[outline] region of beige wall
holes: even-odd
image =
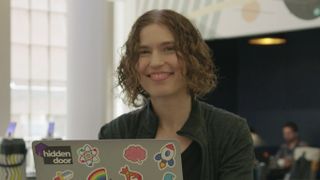
[[[0,3],[0,136],[3,136],[5,132],[10,116],[10,85],[9,87],[10,81],[10,0],[1,0]]]

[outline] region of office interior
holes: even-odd
[[[320,31],[320,0],[308,0],[301,2],[286,0],[282,1],[274,0],[229,1],[209,0],[97,0],[93,1],[83,0],[1,0],[0,8],[0,138],[23,138],[28,150],[25,165],[27,177],[34,178],[35,172],[31,146],[32,141],[45,138],[70,139],[97,139],[101,126],[122,114],[134,109],[123,102],[120,88],[115,86],[115,73],[122,50],[121,48],[135,19],[145,12],[152,9],[172,9],[188,17],[198,29],[213,53],[213,61],[218,66],[219,82],[217,89],[204,96],[201,100],[244,117],[255,134],[259,135],[261,142],[255,146],[257,163],[254,179],[266,179],[268,160],[274,156],[284,141],[282,135],[283,124],[288,121],[296,123],[299,128],[299,137],[307,143],[313,155],[311,159],[319,165],[320,157],[320,82],[320,57],[319,53]],[[320,177],[319,168],[312,169],[314,178]]]

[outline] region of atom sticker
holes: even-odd
[[[77,150],[78,157],[78,161],[80,164],[84,164],[88,167],[93,167],[95,163],[96,164],[100,162],[99,156],[99,152],[98,148],[92,146],[88,144],[85,144],[85,145]]]

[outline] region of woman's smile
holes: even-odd
[[[147,75],[151,80],[156,81],[163,81],[169,78],[170,78],[170,76],[174,75],[174,72],[154,72],[152,73],[151,73]]]

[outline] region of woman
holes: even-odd
[[[161,139],[176,139],[180,144],[184,179],[214,180],[248,180],[252,179],[253,161],[253,147],[248,126],[244,120],[238,116],[199,101],[196,98],[214,89],[217,83],[217,77],[215,73],[215,67],[212,62],[208,47],[197,30],[185,17],[171,10],[150,10],[137,19],[132,28],[124,47],[125,51],[118,68],[118,81],[125,93],[129,104],[143,107],[139,109],[123,115],[102,127],[99,135],[100,139],[150,138]],[[139,101],[139,97],[143,97],[144,101]]]

